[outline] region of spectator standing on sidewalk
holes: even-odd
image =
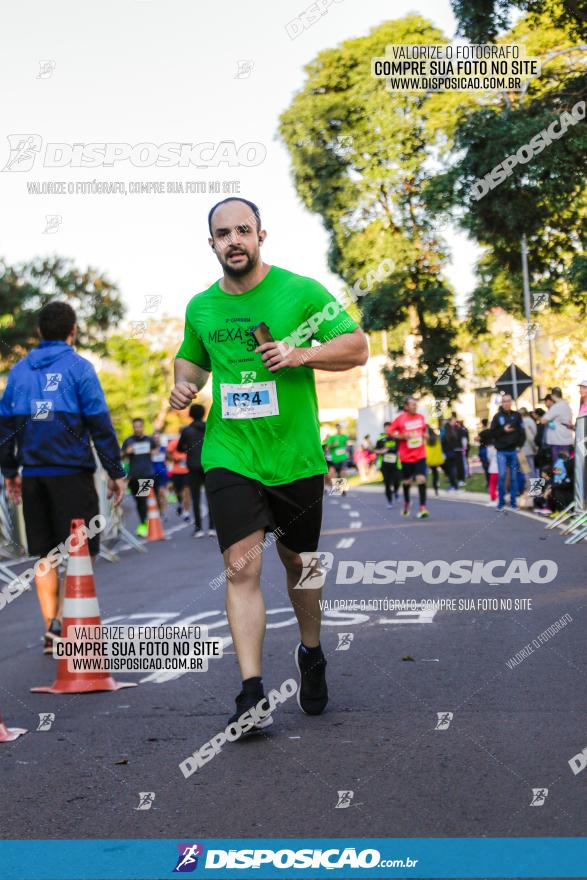
[[[493,418],[491,424],[491,430],[497,452],[498,474],[498,510],[503,510],[505,506],[507,474],[509,470],[509,480],[510,502],[512,509],[516,509],[516,502],[518,491],[518,451],[524,444],[526,435],[520,414],[513,410],[513,397],[506,392],[502,397],[500,408]]]
[[[580,382],[578,387],[579,389],[580,401],[578,415],[579,416],[587,415],[587,377]]]
[[[481,420],[481,428],[477,437],[476,436],[476,441],[479,445],[479,457],[485,474],[487,486],[489,484],[489,470],[488,447],[491,441],[491,433],[488,427],[488,419],[485,418]]]
[[[432,475],[432,484],[434,491],[436,497],[439,493],[439,469],[443,466],[445,459],[440,438],[432,428],[428,426],[426,441],[426,454],[427,464],[431,471]]]
[[[461,443],[456,414],[452,414],[450,419],[445,424],[441,432],[441,438],[442,450],[445,458],[444,469],[449,482],[449,490],[457,491],[458,485],[458,476],[459,458],[462,461]]]
[[[554,402],[546,414],[542,417],[542,421],[546,426],[546,443],[551,447],[552,463],[556,462],[562,452],[566,452],[570,456],[573,452],[573,445],[574,437],[571,427],[573,423],[572,411],[569,405],[562,397],[561,388],[556,387],[551,390],[551,396]]]
[[[537,450],[536,440],[537,430],[536,422],[525,407],[519,410],[525,433],[525,442],[521,449],[521,453],[525,456],[528,466],[528,474],[532,477],[536,476],[535,458]]]
[[[491,441],[487,446],[488,462],[488,489],[490,500],[487,506],[497,507],[498,491],[497,493],[498,483],[498,471],[497,450]]]

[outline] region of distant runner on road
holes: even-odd
[[[227,198],[213,207],[209,213],[210,245],[222,266],[222,278],[188,302],[184,339],[175,361],[175,385],[169,398],[174,409],[186,408],[213,373],[213,403],[208,419],[202,455],[207,494],[224,561],[227,582],[226,609],[243,683],[230,724],[255,707],[266,710],[262,678],[262,654],[266,617],[260,581],[263,540],[267,531],[275,531],[278,552],[286,571],[288,592],[299,624],[301,641],[294,653],[300,677],[298,704],[308,714],[321,714],[329,700],[325,675],[326,660],[320,644],[321,588],[296,589],[309,558],[316,554],[320,534],[325,463],[321,442],[313,369],[342,371],[367,362],[368,346],[363,332],[319,282],[262,262],[260,249],[266,237],[256,204],[240,198]],[[272,722],[270,716],[257,720],[252,733]],[[311,348],[312,339],[322,344]]]
[[[335,477],[344,478],[346,475],[346,465],[348,457],[347,447],[349,440],[348,435],[342,432],[342,424],[337,424],[335,433],[329,436],[326,442],[327,448],[330,454],[329,475],[331,480]],[[343,490],[341,494],[346,495],[346,490]]]
[[[380,468],[384,483],[384,488],[388,508],[393,507],[394,498],[398,499],[401,474],[401,464],[399,460],[398,449],[398,440],[389,436],[388,431],[391,422],[386,421],[383,426],[383,431],[377,438],[375,446],[375,450],[379,455],[379,459],[378,463]]]
[[[408,517],[410,508],[410,489],[414,477],[418,487],[420,504],[417,518],[427,518],[429,514],[426,505],[426,483],[427,477],[426,446],[427,427],[425,417],[417,413],[417,401],[411,396],[405,399],[403,412],[397,416],[388,428],[388,434],[399,441],[399,457],[401,462],[404,497],[402,516]]]

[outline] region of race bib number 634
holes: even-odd
[[[237,384],[227,384],[221,383],[220,387],[222,408],[222,417],[228,419],[246,419],[277,415],[279,411],[275,380],[255,383]]]

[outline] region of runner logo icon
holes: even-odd
[[[147,497],[154,485],[154,478],[140,478],[137,480],[138,484],[138,489],[137,487],[136,497]]]
[[[337,809],[344,809],[350,807],[352,800],[354,796],[354,791],[350,790],[345,791],[338,791],[338,801],[335,807]]]
[[[203,855],[203,846],[200,844],[177,844],[179,852],[177,863],[172,873],[186,873],[194,871],[198,864],[198,858]]]
[[[55,713],[39,713],[39,723],[36,731],[46,731],[50,730],[55,719]]]
[[[338,644],[335,651],[346,651],[350,649],[351,643],[354,638],[354,633],[346,632],[338,633]]]
[[[548,795],[548,788],[533,788],[532,790],[533,796],[531,801],[530,806],[543,806]]]
[[[46,373],[46,384],[42,391],[54,391],[58,390],[59,384],[62,378],[62,373]]]
[[[298,582],[294,588],[297,589],[319,589],[323,587],[327,573],[332,568],[334,556],[331,552],[320,552],[309,551],[300,553],[303,568]]]
[[[32,400],[32,420],[53,420],[53,401],[41,400]]]
[[[7,136],[9,141],[10,153],[9,157],[2,171],[30,171],[34,165],[36,154],[40,151],[42,144],[42,139],[39,135],[25,134],[12,134]]]
[[[453,712],[438,712],[437,715],[437,722],[435,730],[444,730],[448,729],[453,718]]]
[[[156,796],[155,792],[139,792],[139,805],[133,809],[142,811],[145,810],[150,810],[152,806]]]

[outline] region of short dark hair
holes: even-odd
[[[132,420],[133,425],[136,422],[140,422],[144,424],[144,419],[141,417],[134,417]]]
[[[559,387],[554,386],[551,390],[551,395],[554,397],[562,398],[562,391],[560,387]]]
[[[383,424],[383,426],[384,428],[390,425],[392,423],[389,421],[385,421]]]
[[[483,426],[487,426],[488,424],[488,420],[487,418],[483,418],[482,420],[481,418],[481,423]]]
[[[210,210],[208,216],[208,224],[211,237],[212,235],[212,220],[214,212],[221,206],[229,202],[238,201],[247,205],[251,210],[255,217],[258,231],[261,229],[261,220],[260,211],[257,205],[247,199],[233,196],[234,197],[229,197],[215,204]]]
[[[51,301],[41,308],[39,314],[38,323],[40,334],[43,340],[57,340],[64,341],[70,334],[77,320],[75,311],[68,303],[61,301]]]
[[[201,420],[205,412],[205,408],[200,404],[195,403],[191,405],[189,411],[189,415],[192,420]]]

